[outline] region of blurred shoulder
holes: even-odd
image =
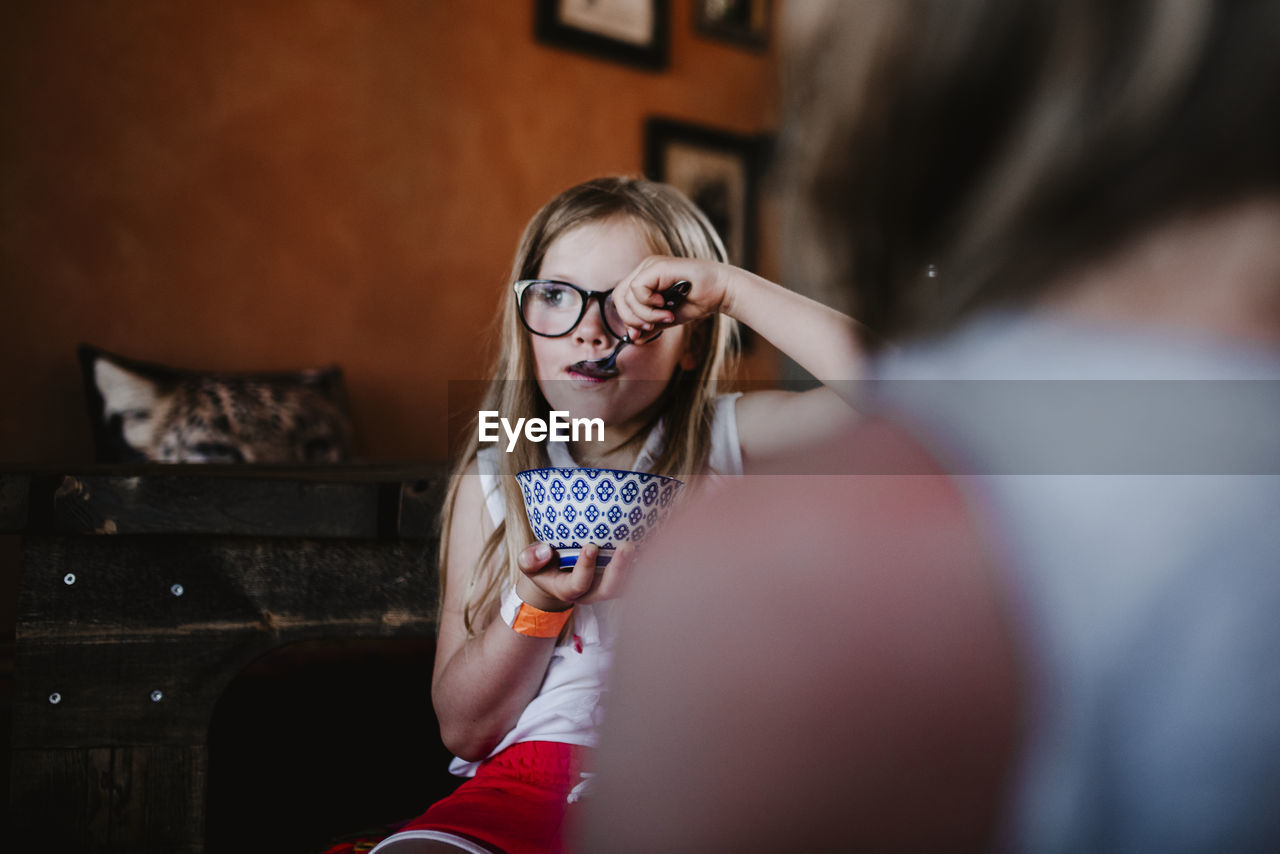
[[[628,624],[661,626],[661,631],[629,632],[618,644],[609,724],[601,743],[601,779],[614,770],[599,796],[604,824],[641,840],[656,827],[683,826],[692,833],[684,850],[820,850],[838,840],[866,846],[964,850],[981,846],[993,826],[1016,738],[1019,688],[1014,641],[999,582],[980,532],[956,487],[905,430],[888,423],[866,422],[827,447],[815,447],[795,459],[792,469],[734,480],[718,493],[687,506],[637,567],[626,603]],[[789,818],[775,832],[750,819],[764,805]],[[687,759],[695,744],[699,759],[690,767]]]

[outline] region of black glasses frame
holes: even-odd
[[[581,322],[593,299],[597,299],[600,304],[601,319],[605,328],[615,339],[622,340],[626,339],[626,330],[618,331],[614,329],[607,319],[606,300],[614,289],[602,291],[591,291],[568,282],[550,279],[523,279],[515,282],[513,286],[517,301],[517,313],[522,324],[530,333],[543,337],[554,338],[567,336],[573,332]],[[554,335],[537,331],[530,326],[524,315],[523,296],[529,287],[536,284],[549,284],[571,288],[583,298],[578,316],[565,332]]]

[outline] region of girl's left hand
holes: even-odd
[[[641,341],[655,330],[693,321],[718,312],[729,313],[727,305],[734,275],[751,275],[729,265],[708,260],[659,256],[651,256],[640,263],[614,290],[613,303],[633,342]],[[693,284],[690,291],[674,311],[664,308],[662,292],[683,279]]]

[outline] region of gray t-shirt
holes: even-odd
[[[1016,851],[1280,851],[1280,356],[1204,340],[1004,314],[980,319],[933,344],[910,347],[879,360],[865,389],[870,400],[897,413],[958,477],[1003,564],[1026,680],[1029,729],[1008,812],[1006,847]]]

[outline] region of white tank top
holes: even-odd
[[[568,643],[557,646],[550,661],[539,693],[527,706],[517,722],[489,755],[495,755],[513,744],[526,741],[552,741],[594,747],[601,718],[601,700],[616,637],[615,601],[606,601],[588,605],[577,605],[574,610],[574,634]],[[734,407],[740,392],[720,396],[716,399],[707,474],[711,477],[742,475],[743,468]],[[496,526],[505,518],[505,507],[498,481],[497,452],[491,447],[480,450],[477,459],[482,490],[490,517]],[[647,472],[664,445],[661,422],[650,432],[631,469]],[[553,467],[577,467],[563,443],[547,443],[548,453]],[[454,758],[449,771],[460,776],[473,776],[481,763]]]

